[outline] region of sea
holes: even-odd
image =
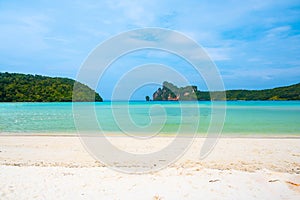
[[[226,136],[233,136],[238,135],[243,136],[255,136],[259,135],[268,136],[300,136],[300,101],[235,101],[219,102],[204,101],[194,102],[184,101],[180,102],[176,101],[133,101],[127,102],[121,101],[113,102],[108,101],[106,102],[96,102],[82,103],[78,102],[54,103],[0,103],[0,134],[10,134],[14,135],[31,134],[59,134],[70,135],[77,134],[82,131],[87,131],[85,127],[95,127],[91,130],[100,134],[107,133],[127,133],[139,135],[152,133],[170,135],[177,133],[186,134],[194,133],[200,135],[206,135],[210,130],[215,130]],[[89,109],[92,112],[84,112]],[[215,125],[219,128],[214,129]]]

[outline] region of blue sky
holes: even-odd
[[[98,44],[115,35],[132,29],[148,27],[158,27],[176,30],[192,38],[202,46],[216,64],[222,76],[226,89],[234,89],[238,88],[253,89],[267,88],[291,84],[300,82],[300,0],[280,0],[214,1],[203,1],[193,0],[184,2],[180,1],[117,1],[113,0],[93,1],[42,1],[10,1],[0,0],[0,71],[48,75],[75,78],[82,64],[89,54]],[[160,53],[142,52],[131,56],[116,64],[116,69],[122,65],[130,67],[151,62],[160,62],[172,66],[176,69],[185,66],[184,62],[180,62],[171,55],[163,57],[163,61],[158,59],[162,57]],[[107,76],[97,89],[105,99],[110,99],[113,86],[118,78],[125,72],[124,68],[116,74],[107,72]],[[155,87],[142,88],[136,98],[142,98],[146,92],[150,97]],[[200,89],[206,89],[201,81],[192,80],[191,82],[198,85]]]

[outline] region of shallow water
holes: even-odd
[[[196,132],[203,135],[207,132],[212,116],[211,102],[201,101],[199,102],[116,102],[86,103],[77,103],[74,108],[83,110],[87,107],[95,106],[95,115],[97,119],[97,130],[101,130],[107,132],[117,132],[121,131],[133,134],[158,133],[172,134],[178,131],[185,132]],[[270,134],[277,135],[300,135],[300,101],[232,101],[226,103],[226,116],[222,133],[227,134],[252,135],[261,134],[266,135]],[[16,133],[20,134],[29,133],[75,133],[76,129],[72,107],[72,103],[0,103],[0,133]],[[75,117],[84,114],[75,112]],[[86,116],[90,119],[94,116]],[[217,101],[217,107],[220,106]],[[219,124],[222,125],[220,120]]]

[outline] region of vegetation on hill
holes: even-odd
[[[197,100],[196,91],[197,93],[197,87],[195,86],[188,86],[179,88],[171,83],[165,81],[164,83],[163,81],[163,87],[158,89],[153,95],[153,100],[156,101],[165,101],[170,100],[168,101],[174,100],[172,101],[181,100]]]
[[[0,102],[72,102],[73,89],[74,83],[76,86],[75,101],[102,101],[100,95],[85,85],[68,78],[55,78],[38,75],[29,75],[13,73],[0,73]],[[90,99],[90,96],[95,96],[95,99]]]
[[[226,100],[295,100],[300,100],[300,83],[289,86],[281,87],[272,89],[256,90],[227,90],[226,93]],[[153,95],[153,100],[156,101],[180,100],[212,100],[209,92],[205,91],[201,91],[197,90],[197,86],[191,86],[183,87],[179,88],[171,83],[165,81],[162,88],[159,88]],[[218,98],[218,91],[210,92],[216,98],[213,100],[225,100]]]

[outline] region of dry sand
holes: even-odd
[[[79,138],[72,136],[0,136],[0,199],[300,199],[300,138],[223,138],[219,140],[215,148],[209,156],[203,160],[199,160],[199,152],[204,139],[198,137],[191,147],[181,159],[160,171],[144,174],[126,174],[114,171],[92,157],[81,144]],[[113,144],[124,150],[137,153],[155,151],[167,145],[173,138],[161,137],[149,140],[145,143],[125,137],[109,137]]]

